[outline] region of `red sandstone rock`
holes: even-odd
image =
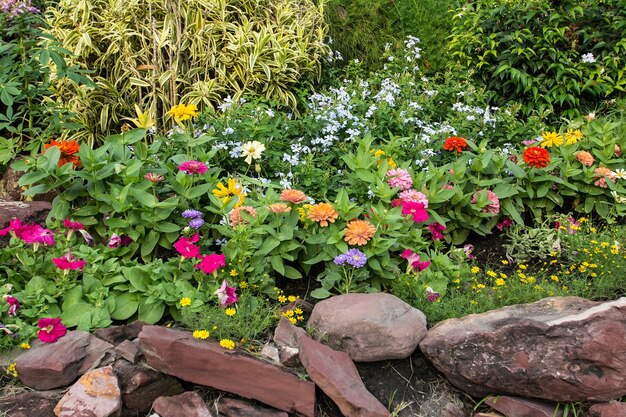
[[[284,317],[281,317],[279,323],[275,329],[274,338],[273,338],[275,343],[280,346],[289,346],[287,347],[297,348],[299,344],[299,338],[306,334],[305,330],[292,324],[289,320]]]
[[[347,353],[334,350],[306,336],[300,339],[300,358],[310,377],[320,389],[330,397],[337,405],[345,417],[389,417],[390,413],[372,394],[367,391],[355,366]]]
[[[299,358],[299,350],[296,348],[285,346],[280,348],[279,353],[279,360],[282,365],[288,367],[297,367],[301,365]]]
[[[98,329],[93,332],[94,336],[106,341],[116,346],[125,340],[132,340],[137,338],[143,327],[146,323],[139,321],[135,321],[127,325],[114,326]]]
[[[392,359],[403,359],[412,354],[426,333],[426,319],[423,313],[393,295],[384,293],[362,294],[353,293],[332,297],[316,304],[307,325],[316,330],[315,338],[336,349],[347,352],[354,361],[369,362]]]
[[[451,383],[474,396],[482,397],[492,393],[509,394],[557,401],[610,400],[626,395],[626,297],[612,302],[598,303],[575,297],[555,297],[529,304],[512,306],[490,312],[443,321],[429,330],[419,347]]]
[[[178,395],[169,397],[159,397],[154,401],[153,410],[161,417],[213,417],[213,415],[199,394],[193,391],[189,391]]]
[[[222,398],[218,403],[220,417],[288,417],[288,414],[282,411],[259,406],[249,401],[231,398]]]
[[[42,201],[32,201],[28,202],[16,201],[0,201],[0,228],[3,228],[7,226],[12,218],[18,218],[24,223],[28,223],[35,222],[41,224],[44,222],[51,208],[51,203]]]
[[[461,407],[456,404],[452,402],[448,402],[444,407],[443,412],[443,417],[468,417],[468,415]]]
[[[46,390],[68,385],[74,381],[79,375],[79,371],[86,354],[86,349],[90,342],[91,334],[80,331],[71,331],[53,343],[33,343],[32,348],[19,355],[15,361],[19,380],[25,385],[37,390]]]
[[[494,409],[508,417],[562,417],[563,413],[562,409],[558,409],[557,405],[538,400],[516,397],[500,396],[498,397],[490,397],[485,400],[485,403]]]
[[[57,417],[110,417],[119,416],[122,404],[120,391],[117,380],[111,367],[105,367],[92,370],[85,374],[74,384],[57,405],[54,410]]]
[[[61,394],[57,393],[30,391],[12,397],[6,398],[0,400],[0,415],[7,417],[55,417],[53,410]]]
[[[497,413],[487,412],[482,412],[478,413],[476,413],[475,412],[474,417],[506,417],[501,414]]]
[[[259,401],[288,412],[296,411],[307,416],[314,417],[315,388],[313,383],[301,380],[295,375],[269,364],[238,353],[221,348],[216,342],[194,339],[190,333],[179,330],[155,326],[145,326],[139,336],[140,344],[149,366],[160,371],[190,382],[215,388]]]
[[[85,357],[82,362],[79,371],[79,376],[91,369],[99,366],[106,353],[113,349],[113,345],[94,336],[90,335],[89,338],[89,342],[85,350]]]
[[[610,401],[612,402],[595,404],[591,406],[587,417],[626,417],[626,403],[618,401]]]
[[[128,361],[132,363],[136,363],[142,354],[136,342],[133,342],[129,340],[123,340],[119,345],[115,347],[115,352],[120,356]]]

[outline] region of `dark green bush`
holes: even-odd
[[[450,46],[452,53],[462,64],[476,69],[476,77],[491,90],[495,102],[499,104],[517,100],[523,104],[523,113],[529,114],[535,111],[552,118],[560,116],[575,117],[581,108],[598,109],[604,105],[603,100],[617,96],[625,91],[626,81],[624,55],[626,51],[626,0],[582,1],[551,1],[545,0],[523,1],[499,0],[481,0],[466,4],[456,10],[453,17],[454,26]]]

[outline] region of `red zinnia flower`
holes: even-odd
[[[459,153],[463,151],[464,149],[468,147],[468,145],[465,139],[460,137],[450,137],[445,140],[445,141],[443,145],[443,149],[447,151],[455,151]]]
[[[523,154],[523,159],[525,163],[531,167],[541,168],[545,168],[549,164],[551,157],[549,153],[545,148],[537,147],[528,147]]]
[[[55,146],[59,149],[60,153],[60,157],[58,162],[58,166],[62,166],[67,163],[71,163],[78,168],[80,165],[80,161],[78,155],[74,155],[79,152],[80,146],[75,140],[67,141],[63,140],[59,141],[52,140],[49,144],[43,145],[46,150],[51,147]]]
[[[67,329],[62,323],[60,318],[43,318],[38,320],[37,326],[40,330],[38,333],[38,337],[41,342],[46,343],[52,343],[56,341],[67,333]]]

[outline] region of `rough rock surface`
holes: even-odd
[[[284,346],[298,349],[297,348],[299,344],[299,338],[307,334],[305,330],[292,324],[287,318],[281,317],[277,326],[275,330],[273,339],[275,343],[279,346]]]
[[[329,298],[316,304],[307,325],[316,330],[315,338],[336,349],[347,352],[354,361],[371,362],[392,359],[402,359],[408,357],[416,348],[426,333],[426,319],[423,313],[393,295],[384,293],[375,293],[371,294],[346,294]]]
[[[189,391],[178,395],[167,397],[159,397],[154,401],[153,410],[161,417],[213,417],[213,415],[199,394],[193,391]]]
[[[222,417],[288,417],[288,414],[282,411],[277,410],[264,407],[254,404],[252,402],[244,400],[231,398],[224,398],[219,401],[219,416]]]
[[[591,406],[589,412],[588,417],[622,417],[626,416],[626,403],[618,401],[610,401],[612,402],[595,404]]]
[[[83,374],[89,370],[99,366],[105,354],[113,349],[113,345],[94,336],[90,335],[89,339],[89,343],[86,347],[85,352],[85,356],[81,364],[79,371],[79,375]]]
[[[120,356],[128,361],[132,363],[136,363],[143,354],[139,348],[137,343],[129,340],[123,340],[119,345],[115,347],[115,352]]]
[[[546,399],[554,401],[606,401],[626,395],[626,297],[611,302],[599,303],[576,297],[555,297],[528,304],[511,306],[485,313],[447,320],[434,326],[420,344],[421,350],[452,384],[474,396],[481,397],[494,393]]]
[[[179,330],[155,326],[145,326],[138,337],[149,367],[190,382],[215,388],[260,401],[271,406],[287,412],[298,412],[307,416],[314,417],[315,386],[310,382],[300,380],[297,376],[264,362],[222,348],[215,342],[194,339],[190,333]]]
[[[132,340],[137,338],[143,327],[146,323],[139,321],[135,321],[129,324],[98,329],[93,332],[94,336],[106,341],[116,346],[126,340]]]
[[[12,218],[18,218],[24,223],[36,222],[41,223],[45,220],[51,208],[51,203],[42,201],[32,201],[28,202],[16,201],[6,201],[0,200],[0,228],[3,228],[7,226]]]
[[[11,397],[0,400],[0,415],[7,417],[55,417],[53,410],[61,394],[57,393],[30,391]]]
[[[105,367],[92,370],[82,376],[70,389],[59,402],[54,410],[57,417],[102,417],[119,416],[122,404],[120,391],[117,380],[111,367]]]
[[[306,336],[300,339],[300,358],[310,377],[321,390],[336,403],[345,417],[389,417],[390,412],[365,388],[357,369],[347,353],[334,350]]]
[[[53,343],[33,343],[32,348],[19,355],[15,361],[19,379],[23,384],[37,390],[47,390],[69,385],[79,376],[79,371],[86,355],[86,351],[92,337],[89,333],[81,331],[71,331]]]
[[[486,404],[497,411],[509,417],[563,417],[562,407],[557,409],[557,405],[538,400],[517,397],[503,396],[497,397],[488,397],[485,401]]]
[[[123,401],[123,408],[122,415],[134,417],[138,415],[142,416],[149,412],[154,401],[158,398],[164,396],[171,396],[182,393],[184,390],[178,380],[143,366],[131,364],[123,360],[116,362],[113,368],[119,382]]]

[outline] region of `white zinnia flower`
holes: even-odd
[[[241,157],[245,157],[245,161],[249,164],[251,164],[253,159],[259,159],[262,153],[265,149],[265,146],[261,143],[257,141],[250,141],[243,144],[241,148]]]

